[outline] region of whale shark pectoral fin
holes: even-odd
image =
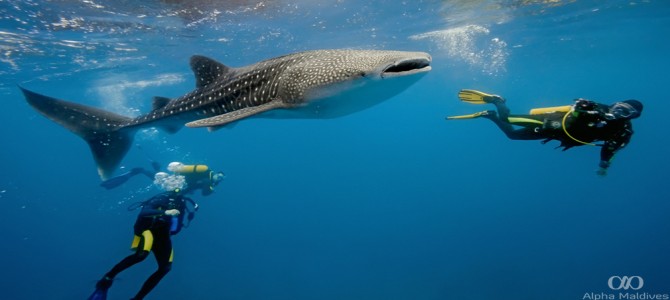
[[[188,127],[209,127],[213,129],[219,128],[225,125],[253,115],[275,109],[291,107],[289,105],[284,103],[280,100],[274,100],[267,103],[260,105],[241,109],[224,114],[218,115],[211,117],[190,122],[185,125]]]

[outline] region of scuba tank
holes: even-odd
[[[180,216],[178,215],[173,215],[171,216],[170,217],[170,234],[176,234],[180,229]],[[178,201],[184,201],[183,198],[179,198],[168,197],[167,207],[163,208],[166,210],[171,209],[176,209],[183,210],[183,208],[178,207],[180,206]],[[177,193],[181,190],[178,189],[174,191]]]
[[[192,174],[199,173],[204,173],[209,171],[209,169],[207,165],[190,165],[176,164],[169,167],[170,170],[180,175]]]
[[[547,107],[543,108],[535,108],[530,110],[530,114],[533,115],[545,114],[559,112],[569,112],[572,107],[572,105],[568,105],[564,106]]]
[[[175,234],[178,230],[179,220],[177,216],[172,216],[171,219],[170,232],[171,234]]]
[[[214,182],[212,177],[216,174],[209,169],[208,165],[200,165],[196,164],[192,165],[185,165],[181,163],[177,162],[173,162],[168,166],[168,170],[172,171],[177,175],[184,176],[186,182],[190,189],[202,189],[203,195],[207,192],[211,193],[213,189]]]
[[[186,165],[176,162],[172,162],[168,167],[168,169],[178,175],[184,176],[188,184],[192,184],[200,180],[209,179],[212,172],[207,165]]]

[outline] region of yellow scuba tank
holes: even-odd
[[[177,167],[174,170],[175,173],[183,175],[197,173],[204,173],[209,171],[209,169],[207,165],[181,165]]]
[[[211,176],[212,172],[207,165],[186,165],[180,164],[172,167],[173,172],[178,175],[184,176],[187,184],[192,187],[194,187],[204,183],[208,179],[211,183]]]
[[[544,108],[535,108],[530,110],[530,114],[533,115],[545,114],[558,112],[562,112],[567,113],[572,107],[572,105],[567,105],[565,106],[546,107]]]

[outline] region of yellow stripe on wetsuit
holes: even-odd
[[[134,250],[138,248],[140,243],[143,239],[144,241],[142,249],[144,251],[151,251],[151,250],[153,243],[153,235],[150,230],[146,230],[142,232],[142,236],[135,235],[130,248]]]
[[[142,236],[134,235],[134,237],[131,245],[131,249],[134,250],[138,248],[141,241],[144,239],[144,244],[142,248],[143,251],[147,251],[147,252],[151,251],[153,243],[153,235],[150,230],[146,230],[142,232]],[[174,253],[174,249],[171,249],[171,253],[170,255],[169,262],[173,262]]]
[[[529,118],[515,117],[508,117],[508,122],[511,123],[532,123],[542,125],[545,123],[542,121],[537,120]]]

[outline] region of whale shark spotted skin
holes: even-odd
[[[184,127],[206,127],[213,130],[248,117],[277,118],[336,118],[369,108],[404,90],[430,70],[431,57],[428,53],[418,52],[343,49],[339,50],[315,50],[290,54],[262,61],[245,67],[233,68],[206,57],[197,55],[192,57],[190,63],[196,79],[196,89],[176,99],[155,97],[152,111],[136,118],[130,118],[100,109],[46,96],[21,88],[29,104],[42,114],[83,138],[89,145],[98,166],[98,173],[104,180],[112,174],[131,146],[134,133],[141,128],[156,127],[173,134]]]

